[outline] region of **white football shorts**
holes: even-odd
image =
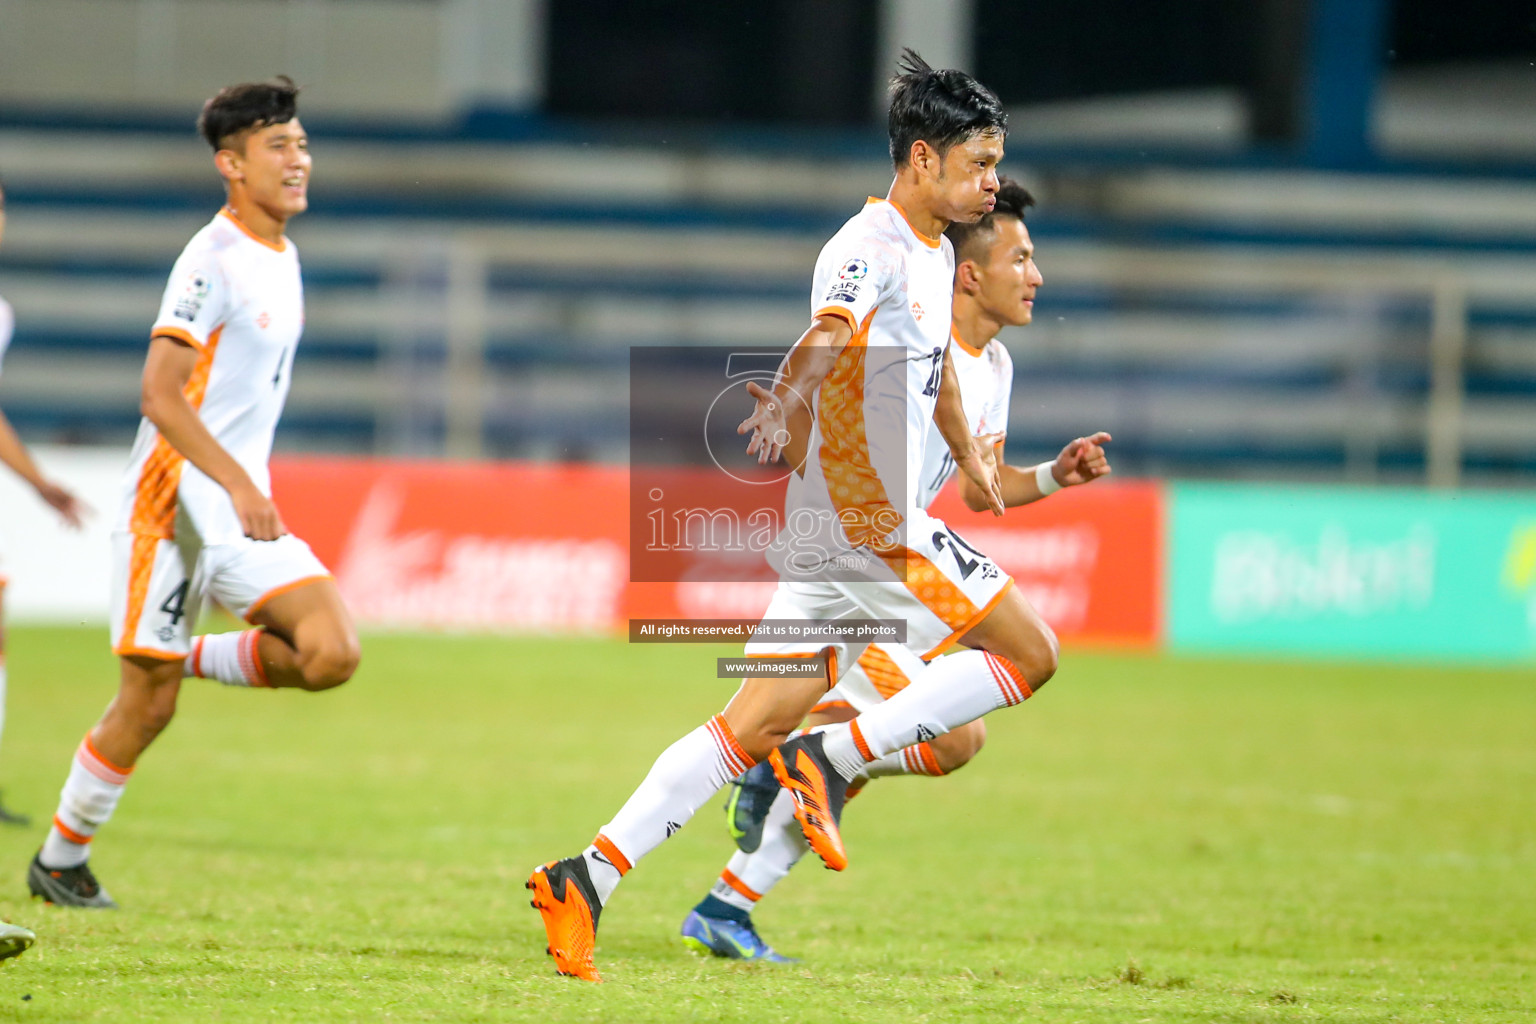
[[[203,546],[193,541],[183,542],[117,531],[112,538],[111,636],[114,653],[164,659],[182,658],[189,652],[192,634],[205,597],[211,597],[227,610],[248,620],[271,598],[317,580],[333,578],[304,540],[290,534],[266,543],[243,538],[236,542]]]
[[[907,524],[906,549],[888,562],[898,563],[902,572],[886,581],[831,582],[781,581],[763,618],[831,621],[856,618],[906,621],[906,648],[923,663],[943,653],[989,613],[1004,596],[1013,580],[990,558],[971,547],[941,521],[923,512],[916,512]],[[752,640],[743,649],[747,656],[812,656],[830,648],[834,682],[844,677],[859,661],[869,644],[868,639],[840,638],[832,640]]]

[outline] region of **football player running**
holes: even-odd
[[[1034,246],[1025,222],[1025,210],[1035,202],[1027,189],[1008,177],[1001,177],[993,210],[972,224],[954,223],[944,232],[953,244],[957,264],[953,304],[952,356],[972,434],[987,443],[995,439],[997,460],[1001,464],[1013,378],[1012,358],[997,336],[1003,327],[1029,324],[1035,295],[1043,280],[1034,261]],[[685,945],[697,952],[738,959],[789,962],[759,937],[750,915],[757,902],[785,877],[808,848],[794,815],[792,795],[780,786],[769,763],[760,763],[735,781],[726,808],[738,849],[706,896],[685,918],[681,930]],[[807,730],[850,719],[905,688],[924,669],[922,658],[905,645],[872,644],[807,719]],[[1103,432],[1071,441],[1049,462],[1027,467],[999,466],[1004,506],[1011,508],[1033,503],[1060,488],[1088,483],[1111,473],[1103,448],[1111,436]],[[849,781],[849,798],[873,778],[896,775],[943,776],[970,762],[986,740],[984,724],[978,719],[937,737],[901,749],[864,765]],[[918,504],[927,509],[957,470],[947,446],[934,427],[927,440]],[[987,499],[967,476],[959,475],[960,495],[974,511],[987,509]],[[790,444],[786,459],[803,470],[804,447]],[[809,433],[804,422],[790,425],[793,436]]]

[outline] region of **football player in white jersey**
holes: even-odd
[[[18,438],[8,419],[0,411],[0,462],[33,487],[41,499],[56,511],[68,526],[79,529],[85,507],[72,492],[42,475],[27,449]],[[5,660],[4,615],[4,595],[7,579],[0,563],[0,731],[3,731],[7,680]],[[13,311],[4,298],[0,296],[0,361],[2,361],[12,339],[14,324]],[[30,821],[28,816],[8,810],[0,800],[0,823],[25,827]],[[0,186],[0,241],[3,241],[5,222],[4,190]]]
[[[1028,191],[1014,180],[1001,176],[993,210],[974,224],[954,223],[945,232],[954,246],[957,265],[953,306],[952,358],[972,433],[985,443],[994,443],[1001,464],[1013,378],[1012,359],[997,336],[1003,327],[1029,324],[1035,295],[1043,280],[1034,262],[1034,247],[1025,223],[1025,210],[1034,203]],[[794,817],[791,795],[779,785],[768,763],[760,763],[735,782],[726,810],[738,848],[708,894],[685,918],[681,931],[685,945],[696,951],[732,959],[787,961],[760,938],[750,915],[757,902],[785,877],[808,848]],[[925,667],[919,653],[904,644],[871,644],[806,720],[807,729],[847,721],[905,688]],[[1069,442],[1051,462],[1025,468],[999,465],[1004,506],[1012,508],[1036,502],[1058,488],[1089,483],[1111,472],[1102,447],[1111,437],[1101,432]],[[971,761],[985,741],[984,723],[979,718],[942,735],[896,751],[867,764],[849,782],[850,797],[870,779],[895,775],[942,776]],[[929,434],[917,500],[921,509],[930,506],[957,469],[936,427]],[[974,511],[986,510],[989,503],[969,477],[958,476],[963,498]],[[792,442],[786,449],[787,462],[800,467],[806,451]],[[804,421],[790,426],[792,436],[806,433]]]
[[[227,188],[227,204],[193,238],[175,263],[151,336],[142,382],[143,420],[132,452],[113,538],[112,643],[121,665],[119,693],[76,751],[49,834],[28,872],[32,894],[58,905],[115,907],[88,865],[91,839],[110,817],[141,754],[170,722],[183,676],[211,677],[230,685],[324,690],[345,683],[359,663],[357,635],[333,578],[304,542],[288,533],[270,494],[269,458],[304,320],[299,261],[285,224],[306,209],[311,161],[291,79],[230,86],[205,103],[198,125]],[[192,630],[205,595],[252,624],[249,630],[192,638]]]
[[[782,579],[765,619],[836,620],[859,617],[906,620],[907,642],[933,658],[957,641],[985,647],[944,659],[896,697],[871,710],[874,728],[857,732],[843,726],[785,742],[807,713],[867,645],[867,638],[750,643],[747,655],[814,658],[821,671],[816,678],[748,677],[724,710],[662,752],[635,793],[581,854],[541,865],[528,880],[559,972],[600,981],[592,955],[600,910],[633,864],[680,828],[717,789],[766,756],[796,800],[796,818],[830,867],[847,865],[836,823],[847,781],[863,763],[963,724],[997,707],[1021,702],[1056,670],[1056,637],[994,564],[914,505],[928,423],[935,421],[961,472],[973,478],[995,514],[1003,511],[994,453],[970,432],[948,350],[954,270],[952,245],[941,234],[951,223],[976,221],[993,207],[1007,118],[997,97],[963,71],[933,69],[908,50],[893,83],[888,124],[895,178],[885,199],[872,199],[824,246],[813,277],[811,326],[787,355],[773,391],[749,384],[758,406],[739,429],[752,435],[747,452],[765,462],[776,459],[792,439],[788,406],[817,405],[804,478],[790,478],[785,528],[770,556]]]

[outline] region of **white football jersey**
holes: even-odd
[[[305,318],[298,254],[289,239],[275,246],[250,233],[226,207],[192,238],[174,265],[151,335],[178,338],[198,351],[198,360],[184,393],[213,437],[245,470],[258,488],[270,497],[269,459],[275,431],[290,385],[291,368]],[[192,465],[144,418],[133,447],[116,528],[143,536],[174,538],[179,510],[204,544],[229,543],[244,535],[227,491]]]
[[[949,340],[954,266],[953,248],[946,237],[931,238],[916,232],[898,206],[873,197],[823,248],[815,269],[811,299],[813,315],[835,315],[848,321],[855,333],[816,395],[816,424],[811,437],[803,485],[790,487],[787,513],[793,521],[798,507],[816,512],[816,522],[842,523],[825,535],[830,543],[845,550],[887,533],[917,506],[924,448],[938,393],[943,354]]]
[[[982,349],[972,349],[957,334],[953,334],[950,350],[968,422],[973,435],[1006,434],[1013,375],[1012,359],[1003,343],[994,338]],[[936,424],[931,424],[919,484],[918,507],[929,508],[944,485],[956,472],[957,466]]]

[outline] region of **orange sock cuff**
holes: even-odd
[[[747,899],[755,903],[761,899],[762,895],[748,886],[738,877],[728,869],[723,870],[720,879],[723,883]]]
[[[718,714],[706,723],[706,727],[715,743],[726,766],[729,776],[733,778],[752,768],[757,761],[747,755],[736,739],[732,730],[722,714]]]
[[[53,826],[69,842],[79,845],[87,845],[92,841],[93,836],[79,833],[71,829],[61,820],[59,816],[55,815],[52,821]]]
[[[985,651],[985,660],[1005,700],[1005,706],[1014,706],[1029,698],[1033,692],[1021,673],[1010,660]]]
[[[593,839],[593,844],[613,865],[621,877],[627,874],[632,869],[632,864],[607,837],[600,833]]]
[[[103,757],[93,744],[91,735],[88,731],[77,749],[76,758],[90,773],[103,781],[116,785],[124,785],[133,771],[133,767],[119,767]]]
[[[259,653],[259,639],[265,629],[258,627],[241,632],[238,650],[242,671],[252,687],[265,688],[271,687],[265,668],[261,661]]]
[[[856,749],[866,764],[876,759],[862,733],[857,719],[850,721],[851,736]]]

